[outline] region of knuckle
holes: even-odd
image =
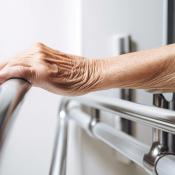
[[[36,42],[38,43],[35,43],[35,47],[39,48],[43,48],[44,46],[44,44],[40,42]]]
[[[36,43],[34,47],[33,53],[34,52],[36,57],[39,59],[44,59],[46,57],[46,53],[44,45],[41,43]]]
[[[41,53],[44,52],[45,48],[44,50],[45,47],[43,43],[38,42],[38,43],[35,44],[34,47],[35,50],[40,53],[41,51]]]

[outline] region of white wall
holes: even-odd
[[[137,45],[137,50],[146,49],[160,46],[162,43],[162,33],[163,27],[162,29],[163,12],[162,14],[163,8],[163,0],[154,0],[156,1],[148,0],[131,0],[133,1],[125,0],[83,0],[83,10],[82,8],[83,15],[83,26],[82,35],[83,33],[82,43],[83,53],[89,56],[100,56],[102,57],[107,55],[111,56],[111,37],[116,34],[123,33],[127,33],[131,34],[132,39]]]
[[[80,0],[12,0],[2,0],[0,3],[0,56],[1,60],[11,57],[29,47],[37,41],[43,42],[54,48],[71,53],[80,54],[80,39],[81,35],[80,20]],[[12,131],[1,154],[0,165],[0,175],[48,175],[49,168],[53,144],[54,133],[57,120],[56,116],[60,97],[37,88],[33,88],[27,96],[23,106],[19,114]]]

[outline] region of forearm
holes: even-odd
[[[171,92],[175,91],[175,45],[171,45],[155,49],[132,53],[110,58],[98,59],[86,59],[82,57],[68,54],[52,49],[41,43],[36,43],[32,48],[3,64],[0,64],[0,84],[11,78],[22,78],[28,81],[34,86],[40,87],[54,93],[64,95],[82,95],[94,91],[112,88],[139,88],[141,89]]]
[[[153,49],[149,50],[126,54],[116,57],[103,59],[95,60],[95,66],[99,75],[94,77],[99,77],[97,82],[93,87],[92,85],[91,91],[98,90],[113,88],[130,88],[134,89],[136,88],[150,90],[150,91],[154,90],[164,92],[164,91],[168,92],[171,91],[171,92],[175,90],[175,45],[165,46],[157,49]]]

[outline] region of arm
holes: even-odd
[[[143,51],[126,54],[108,59],[98,60],[96,65],[101,64],[101,68],[102,78],[103,79],[97,88],[98,89],[105,89],[118,87],[125,88],[129,88],[136,89],[134,88],[145,89],[149,91],[171,92],[175,91],[175,44],[170,45],[159,48]]]
[[[63,53],[48,47],[40,43],[38,43],[28,51],[8,61],[0,66],[0,83],[1,83],[10,78],[21,78],[25,79],[33,85],[37,86],[57,94],[68,95],[79,95],[98,90],[121,87],[124,88],[138,88],[150,90],[167,91],[175,91],[175,70],[174,66],[175,54],[175,45],[166,46],[156,49],[132,53],[110,58],[102,59],[86,59],[82,57]]]

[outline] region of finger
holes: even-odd
[[[19,66],[15,66],[13,67],[7,67],[3,68],[0,72],[0,84],[1,84],[9,79],[14,78],[20,78],[24,79],[29,82],[31,83],[31,77],[32,77],[30,68],[26,67]]]

